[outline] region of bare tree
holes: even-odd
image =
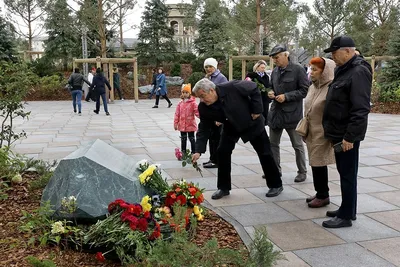
[[[44,26],[39,23],[43,21],[43,18],[46,12],[45,7],[50,0],[4,0],[5,5],[8,11],[8,19],[12,21],[16,25],[17,33],[23,37],[28,39],[28,48],[30,52],[32,49],[32,39],[40,34]],[[22,24],[16,19],[15,15],[21,18],[23,23]],[[26,26],[27,30],[23,28]]]

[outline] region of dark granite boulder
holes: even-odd
[[[135,168],[136,161],[115,148],[100,140],[96,140],[70,154],[65,159],[61,160],[48,184],[44,190],[42,198],[42,203],[49,201],[51,205],[55,210],[54,217],[57,219],[75,219],[80,222],[94,222],[98,219],[104,218],[107,213],[108,204],[119,198],[131,203],[140,203],[143,196],[152,193],[140,184],[138,177],[141,172]],[[62,204],[63,200],[76,198],[76,211],[70,214]]]

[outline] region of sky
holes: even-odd
[[[138,2],[137,6],[131,11],[130,12],[128,17],[127,18],[127,22],[124,26],[124,38],[136,38],[139,32],[139,29],[142,13],[144,9],[145,4],[145,0],[139,0],[136,2]],[[165,3],[168,4],[176,4],[181,3],[181,0],[166,0]],[[5,12],[4,1],[0,0],[0,7],[2,12],[0,13],[4,14]],[[68,2],[73,8],[77,8],[77,5],[76,5],[74,0],[68,0]],[[310,5],[312,4],[313,0],[299,0],[299,2],[307,3]],[[192,1],[188,0],[184,0],[185,3],[189,3]]]

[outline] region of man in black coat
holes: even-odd
[[[368,115],[370,111],[370,100],[372,81],[372,70],[370,65],[361,57],[356,55],[355,50],[355,43],[350,37],[344,36],[339,36],[332,40],[331,46],[323,51],[327,53],[332,52],[332,58],[336,64],[334,79],[329,86],[322,122],[326,138],[330,140],[335,148],[335,156],[337,169],[340,175],[340,182],[342,198],[342,203],[338,210],[327,212],[327,216],[335,218],[323,222],[323,227],[332,228],[348,227],[352,226],[352,220],[356,220],[357,194],[357,180],[359,157],[359,150],[360,142],[364,139],[367,128],[368,119]]]
[[[268,92],[269,97],[274,100],[268,115],[268,123],[270,130],[270,137],[273,154],[280,170],[280,140],[284,129],[288,133],[292,146],[295,149],[296,163],[298,170],[297,174],[294,180],[296,182],[303,182],[306,178],[307,171],[305,153],[303,142],[301,137],[295,130],[298,123],[303,118],[303,100],[307,95],[309,84],[304,68],[300,64],[294,63],[289,60],[289,53],[284,45],[277,45],[272,49],[270,54],[276,66],[273,70],[271,76],[271,81],[272,91]]]
[[[99,114],[100,106],[100,96],[102,100],[107,117],[111,114],[108,111],[107,101],[106,96],[105,86],[107,86],[109,90],[111,90],[111,86],[108,81],[104,76],[100,68],[96,68],[96,76],[94,76],[93,81],[89,89],[91,92],[94,88],[94,93],[96,97],[96,108],[93,113]]]
[[[217,152],[218,162],[218,180],[217,184],[218,190],[212,195],[212,199],[219,199],[230,194],[231,186],[231,156],[236,144],[240,137],[244,142],[250,142],[257,153],[264,173],[269,190],[266,196],[271,198],[278,195],[283,191],[281,176],[272,155],[269,139],[265,129],[264,117],[260,116],[263,110],[263,106],[260,92],[254,82],[248,81],[233,81],[216,85],[211,81],[205,78],[196,83],[193,89],[193,93],[202,100],[199,105],[200,121],[198,131],[196,137],[196,152],[192,157],[193,162],[197,161],[202,153],[206,152],[206,142],[210,134],[213,124],[223,124],[223,128]]]

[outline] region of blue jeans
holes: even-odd
[[[78,110],[80,114],[81,112],[81,104],[82,94],[82,90],[74,90],[72,91],[71,91],[73,103],[74,112],[76,112],[76,105],[78,105]]]
[[[99,112],[100,108],[100,97],[102,98],[105,112],[108,113],[107,101],[106,97],[106,93],[102,93],[104,94],[97,94],[96,97],[96,111]]]

